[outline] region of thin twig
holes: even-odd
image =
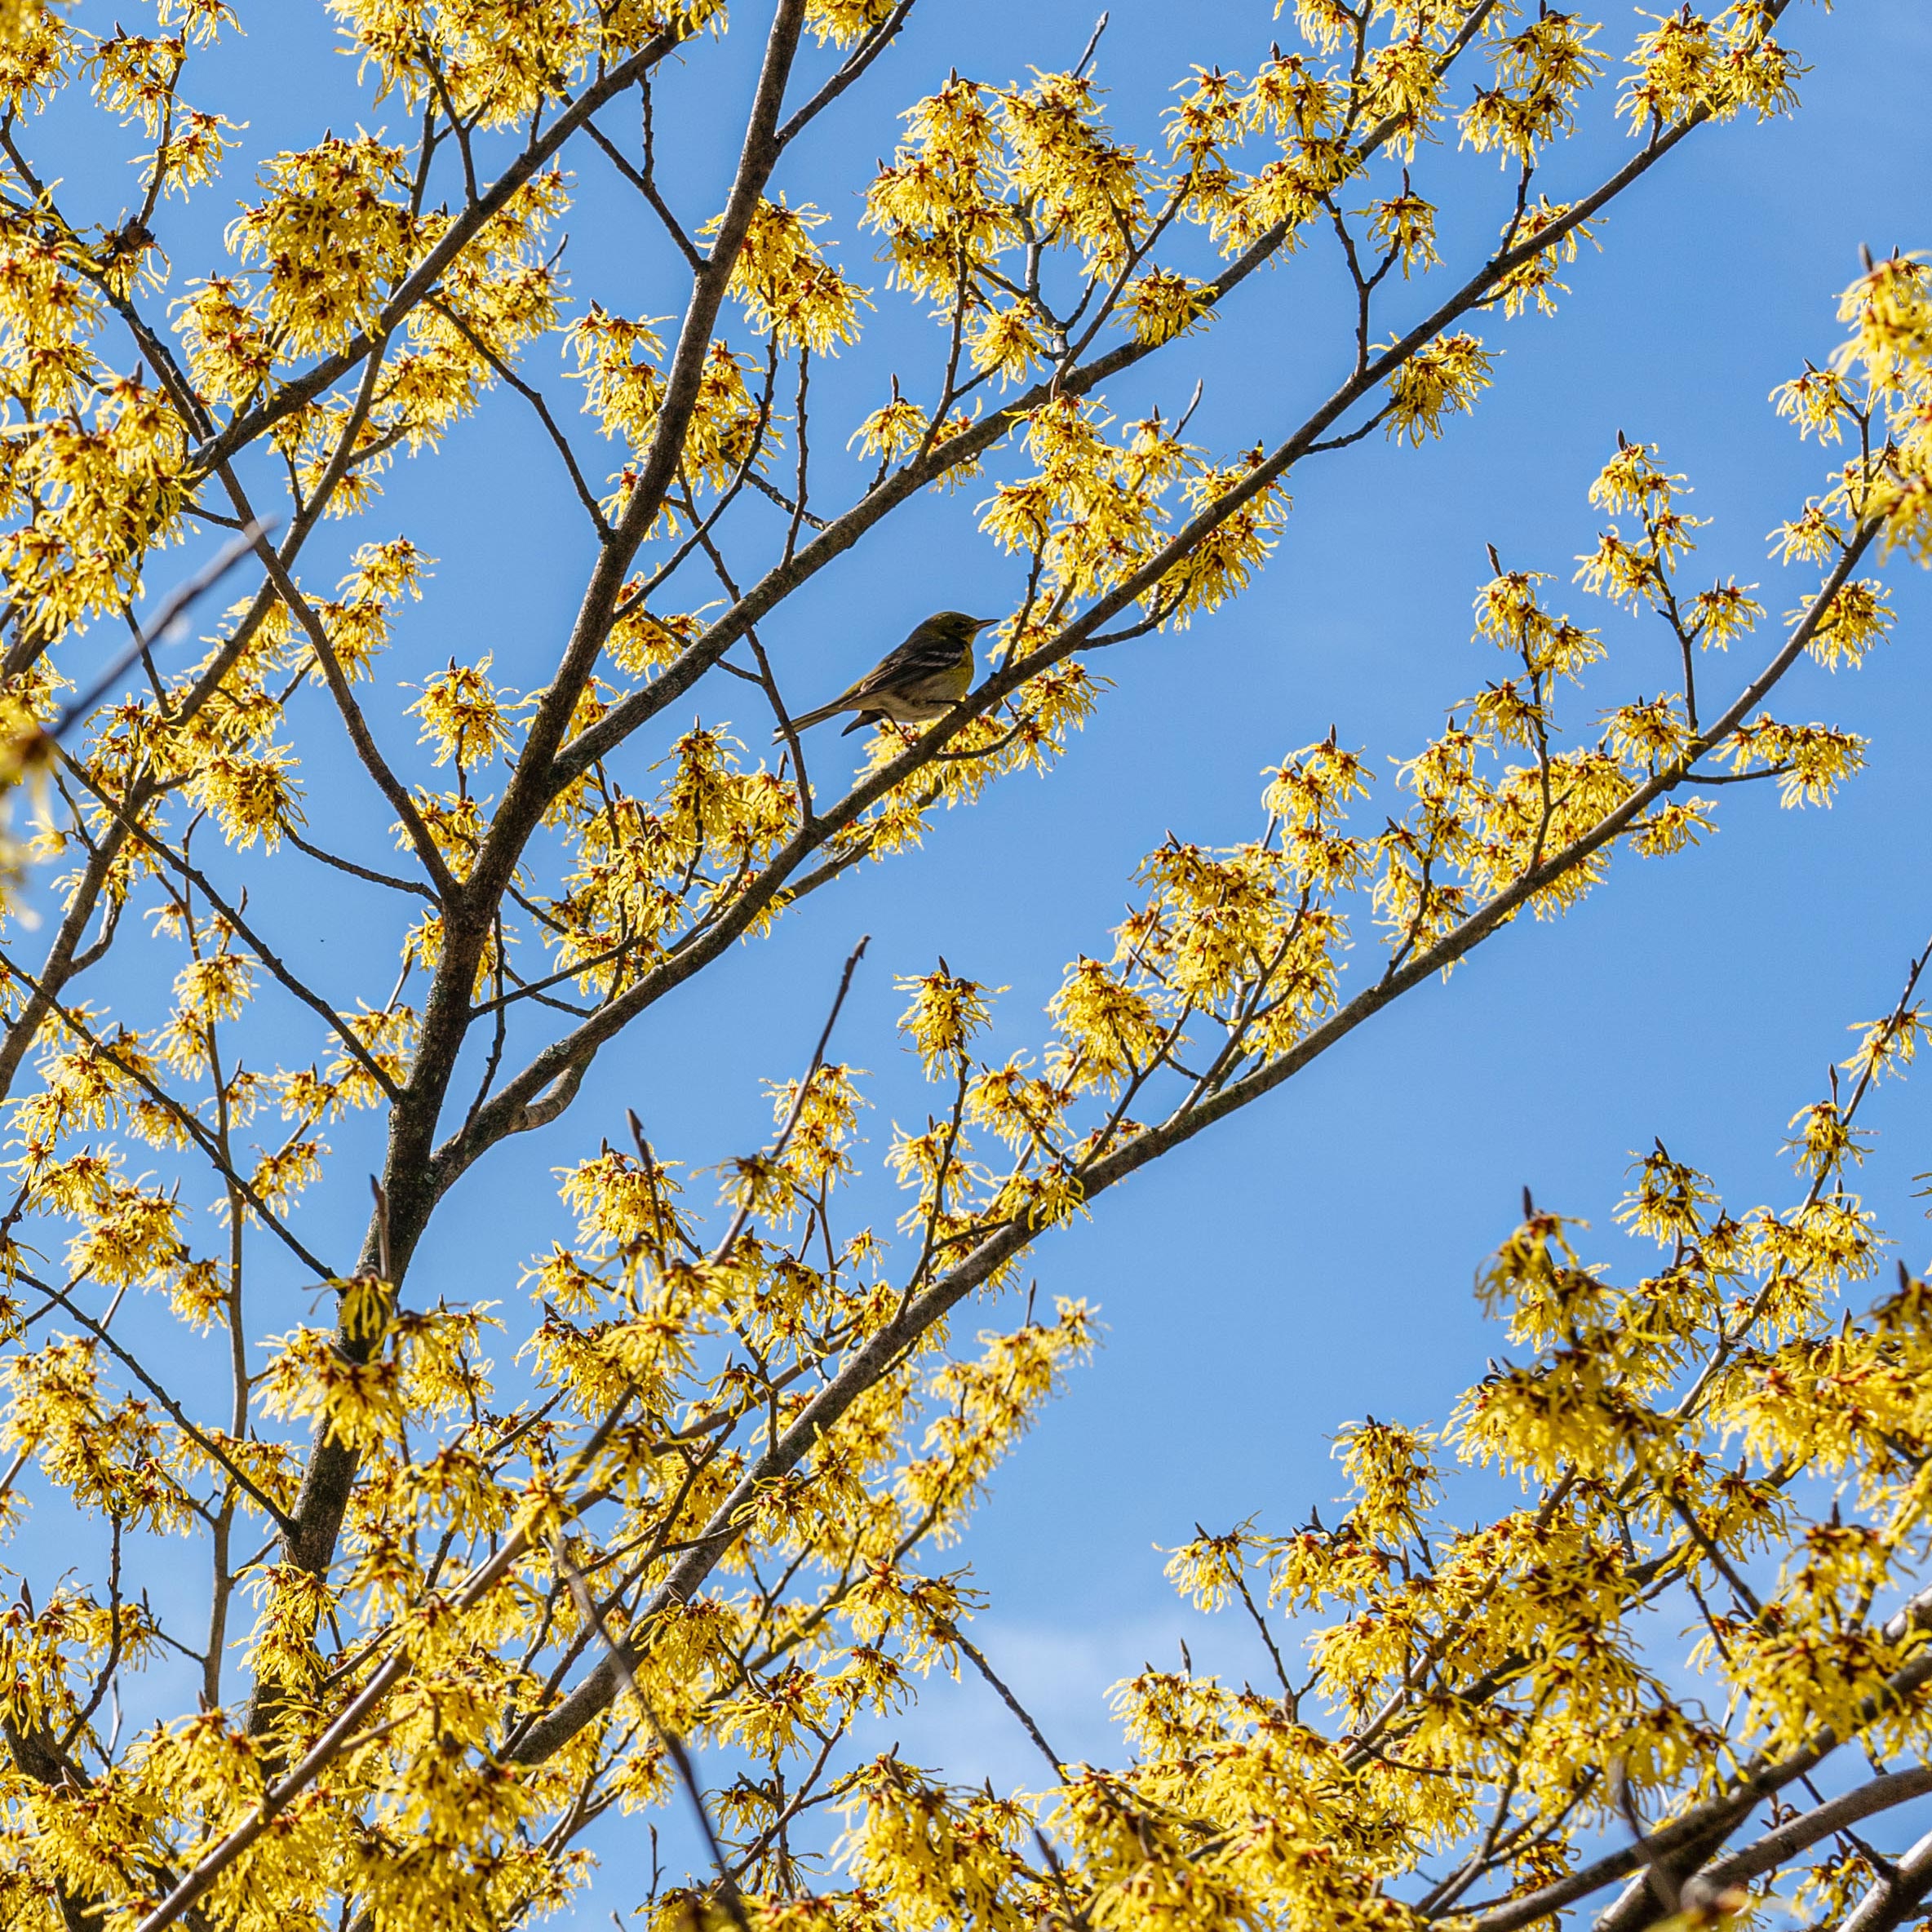
[[[751,1932],[742,1901],[725,1857],[696,1773],[683,1740],[662,1723],[631,1668],[626,1655],[611,1637],[582,1576],[567,1555],[561,1539],[552,1534],[548,1541],[553,1562],[565,1580],[583,1618],[593,1628],[613,1664],[673,1764],[698,1819],[718,1875],[718,1896],[738,1932]]]
[[[1008,1687],[995,1672],[984,1655],[955,1624],[944,1634],[960,1649],[1020,1723],[1038,1749],[1052,1767],[1057,1779],[1065,1779],[1066,1762],[1047,1742],[1036,1722]]]
[[[49,733],[57,740],[90,711],[116,681],[154,645],[176,642],[187,635],[186,614],[195,603],[217,584],[276,527],[277,519],[253,520],[202,569],[169,593],[155,613],[96,679],[62,711]]]

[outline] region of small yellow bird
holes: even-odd
[[[974,640],[978,631],[998,620],[975,618],[957,611],[944,611],[923,620],[906,640],[835,700],[793,719],[794,729],[803,729],[845,711],[858,713],[843,735],[884,719],[906,724],[928,723],[944,715],[972,689],[975,668]],[[784,733],[774,731],[774,742]]]

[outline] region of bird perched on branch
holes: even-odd
[[[966,694],[973,685],[975,667],[974,640],[978,631],[996,621],[945,610],[925,619],[897,647],[836,699],[792,720],[793,729],[803,729],[845,711],[858,713],[844,734],[884,720],[908,724],[928,723],[944,715]],[[784,734],[775,730],[774,742]]]

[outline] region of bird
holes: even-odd
[[[841,736],[884,720],[907,724],[929,723],[952,708],[972,687],[975,667],[974,641],[978,631],[998,620],[992,618],[976,618],[958,611],[943,611],[924,619],[905,640],[837,698],[791,720],[793,730],[801,730],[848,710],[858,713]],[[786,734],[782,729],[773,733],[774,742]]]

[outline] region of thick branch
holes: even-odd
[[[712,333],[735,261],[778,153],[773,134],[803,23],[805,0],[779,0],[747,124],[739,168],[710,259],[695,283],[671,366],[658,422],[623,514],[595,566],[573,636],[534,717],[490,835],[459,899],[445,906],[443,955],[426,1003],[418,1051],[401,1102],[392,1110],[384,1176],[388,1214],[381,1234],[392,1280],[400,1280],[441,1190],[431,1185],[430,1159],[436,1122],[468,1026],[476,964],[491,928],[490,909],[509,884],[522,849],[549,800],[546,781],[571,714],[608,627],[626,569],[675,479]],[[289,1560],[321,1575],[331,1561],[359,1459],[348,1443],[325,1437],[311,1451],[286,1552]],[[530,1125],[526,1105],[589,1053],[568,1053],[499,1124]],[[609,75],[578,104],[578,120],[614,91],[609,82],[621,73],[626,85],[644,70],[636,60]],[[269,1721],[267,1700],[259,1700],[250,1720],[259,1732]],[[379,1230],[372,1224],[364,1257],[372,1265]],[[337,1343],[352,1354],[357,1338],[339,1335]]]
[[[1929,1832],[1915,1843],[1889,1877],[1881,1879],[1845,1920],[1840,1932],[1892,1932],[1915,1913],[1932,1889],[1932,1832]]]
[[[1882,1775],[1800,1815],[1727,1857],[1705,1867],[1696,1877],[1712,1888],[1739,1883],[1777,1869],[1798,1853],[1854,1823],[1932,1792],[1932,1767],[1921,1767],[1908,1771]]]

